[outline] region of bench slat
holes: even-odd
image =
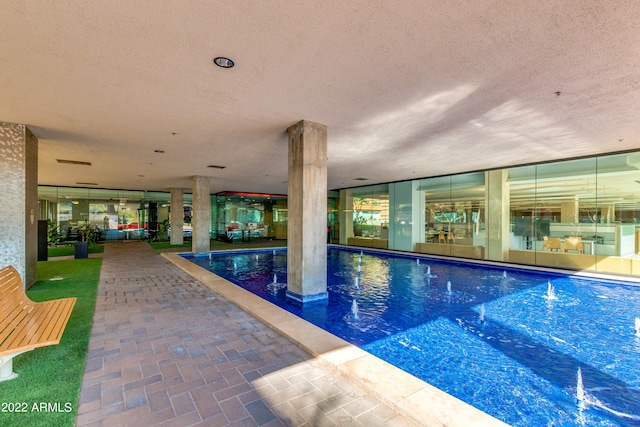
[[[4,345],[4,341],[12,334],[15,329],[29,314],[30,310],[22,304],[21,306],[17,306],[3,319],[2,326],[0,330],[0,349]]]
[[[76,302],[78,298],[64,298],[56,300],[41,302],[33,302],[26,295],[20,276],[14,268],[10,266],[0,270],[0,356],[10,355],[40,347],[59,343]]]
[[[56,300],[37,304],[33,318],[24,324],[24,329],[17,332],[14,342],[14,346],[22,347],[36,344],[43,345],[57,344],[77,299],[70,299]]]
[[[6,313],[4,312],[13,310],[13,307],[22,303],[31,302],[27,299],[21,284],[12,284],[5,289],[8,291],[4,293],[0,298],[0,315]],[[1,290],[5,288],[4,286],[0,286]]]
[[[19,278],[15,276],[4,276],[0,277],[0,283],[4,283],[2,287],[0,287],[0,299],[4,299],[8,295],[16,288],[21,285]]]

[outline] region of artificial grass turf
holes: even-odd
[[[48,257],[71,256],[75,255],[75,249],[74,245],[65,245],[67,246],[50,247],[47,249]],[[104,245],[88,245],[88,253],[92,254],[95,253],[104,253]]]
[[[38,281],[26,292],[30,299],[37,302],[68,297],[78,298],[59,345],[41,347],[13,358],[13,369],[19,376],[15,379],[0,383],[0,426],[27,426],[31,427],[74,426],[75,422],[92,324],[102,261],[100,258],[38,262]],[[55,277],[62,277],[62,280],[48,280]]]

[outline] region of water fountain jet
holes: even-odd
[[[548,300],[557,300],[557,298],[555,294],[555,290],[553,286],[549,280],[548,283],[547,292],[545,298]]]
[[[431,269],[429,265],[427,268],[427,277],[428,279],[438,277],[434,274],[431,274]]]
[[[485,321],[485,308],[484,303],[480,305],[479,319],[480,323],[484,323]]]
[[[358,319],[358,305],[356,300],[354,298],[353,300],[351,310],[351,312],[353,316],[354,319]]]
[[[579,366],[577,373],[576,399],[577,403],[581,403],[584,402],[585,396],[583,381],[582,376],[581,369]]]

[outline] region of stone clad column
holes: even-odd
[[[327,271],[326,238],[327,234],[327,129],[325,125],[304,120],[288,128],[289,141],[288,150],[288,222],[287,239],[288,253],[287,298],[299,304],[315,301],[324,301],[328,298],[326,277]]]
[[[170,202],[171,210],[170,219],[171,229],[170,244],[175,245],[182,245],[184,241],[183,235],[184,219],[184,210],[183,206],[184,202],[184,193],[182,188],[171,188],[171,198]]]
[[[209,178],[205,176],[192,176],[193,209],[192,226],[193,230],[192,235],[192,251],[193,255],[202,254],[210,253],[210,233],[211,211],[211,198],[210,193]]]
[[[34,284],[37,278],[37,248],[38,230],[37,226],[39,217],[37,180],[38,162],[38,140],[25,125],[19,124],[0,122],[0,194],[2,194],[2,203],[0,203],[0,267],[11,265],[17,269],[27,289]]]

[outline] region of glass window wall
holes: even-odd
[[[389,238],[390,213],[389,208],[389,186],[386,184],[361,187],[341,191],[339,199],[339,239],[340,243],[367,247],[388,248]],[[395,221],[401,221],[397,217]]]
[[[287,239],[287,201],[285,195],[264,194],[240,192],[223,192],[215,195],[215,204],[217,212],[215,216],[215,233],[216,239],[229,242],[234,241],[245,241],[271,239]]]
[[[393,249],[431,254],[621,274],[640,275],[640,152],[612,155],[432,178],[340,190],[338,216],[341,226],[340,243],[358,246],[386,247]],[[375,240],[385,240],[385,245],[376,244]]]
[[[48,220],[50,229],[55,229],[59,234],[60,242],[73,242],[81,239],[83,230],[90,229],[99,233],[99,240],[105,241],[122,240],[136,240],[159,237],[160,224],[169,220],[170,210],[169,193],[136,191],[38,186],[38,192],[40,211],[40,218]],[[186,212],[190,212],[191,195],[185,195],[185,205],[181,208]]]

